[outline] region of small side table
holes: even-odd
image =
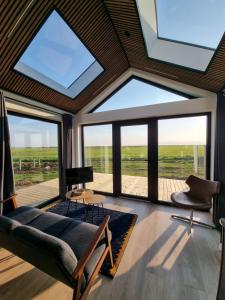
[[[68,215],[69,210],[71,201],[75,201],[77,208],[77,203],[78,201],[82,201],[84,205],[85,202],[84,202],[86,198],[91,196],[95,193],[92,190],[88,189],[83,189],[81,190],[72,190],[67,192],[65,196],[68,201],[69,201],[66,215]]]
[[[93,194],[92,196],[85,198],[84,203],[88,205],[86,206],[85,207],[85,211],[86,219],[87,221],[88,213],[88,208],[91,207],[92,215],[92,223],[94,218],[94,212],[93,214],[94,208],[96,205],[98,208],[98,216],[99,214],[99,205],[101,205],[103,209],[103,203],[105,202],[106,198],[104,195],[97,194]]]
[[[77,202],[82,200],[83,204],[87,204],[87,206],[85,206],[85,211],[86,219],[87,221],[88,212],[88,208],[91,207],[92,209],[92,221],[94,216],[93,213],[93,207],[96,206],[98,207],[98,215],[99,213],[99,205],[101,205],[103,209],[103,203],[105,202],[106,198],[105,196],[98,194],[93,194],[95,193],[91,190],[85,189],[80,191],[82,192],[81,193],[77,193],[77,191],[73,191],[73,190],[66,193],[66,198],[67,198],[69,202],[68,204],[67,213],[66,213],[68,216],[71,201],[75,201],[77,206]]]

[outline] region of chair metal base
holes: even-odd
[[[170,216],[174,219],[178,219],[177,220],[185,222],[190,224],[189,227],[188,233],[191,234],[191,229],[193,225],[197,225],[205,228],[212,229],[216,229],[216,227],[212,225],[207,224],[193,219],[193,210],[191,210],[190,218],[188,218],[181,216],[176,215],[172,215]]]

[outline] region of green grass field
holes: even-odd
[[[174,146],[159,146],[158,156],[159,158],[159,177],[164,178],[184,179],[191,174],[195,174],[204,177],[205,163],[205,146],[195,146],[189,145],[185,146],[179,145]],[[124,146],[121,151],[122,161],[121,167],[123,175],[140,176],[147,176],[147,147],[143,146]],[[85,161],[86,165],[93,165],[96,172],[108,173],[112,172],[112,147],[85,147]],[[196,165],[197,173],[195,169],[194,158],[194,150],[196,155],[197,161]],[[105,161],[103,158],[105,157],[109,158]]]
[[[19,187],[30,185],[53,179],[58,177],[58,148],[13,148],[12,153],[14,165],[16,184]],[[191,174],[195,174],[204,177],[205,163],[205,146],[198,146],[197,148],[191,145],[185,146],[180,145],[178,146],[159,146],[159,177],[163,178],[184,179]],[[138,176],[147,176],[147,147],[141,146],[124,146],[121,151],[122,159],[121,167],[123,175]],[[85,147],[85,164],[94,166],[94,172],[105,173],[112,173],[112,147],[99,147]],[[194,163],[194,152],[196,157],[196,166]]]
[[[39,183],[53,179],[58,178],[58,149],[55,147],[46,148],[45,147],[41,148],[12,148],[13,164],[14,166],[15,180],[17,188]]]
[[[12,152],[13,160],[15,160],[15,161],[20,159],[25,160],[30,160],[34,158],[39,158],[45,160],[58,160],[58,149],[55,147],[48,147],[50,148],[45,147],[41,148],[37,147],[38,148],[12,148]]]

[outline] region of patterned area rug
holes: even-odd
[[[59,203],[47,210],[49,211],[58,214],[66,216],[66,215],[71,218],[88,222],[96,225],[100,225],[106,215],[110,215],[109,228],[112,233],[112,241],[111,241],[113,256],[114,263],[114,267],[110,268],[108,260],[106,259],[102,266],[101,273],[110,277],[114,277],[117,270],[122,257],[125,250],[130,236],[137,219],[137,215],[108,209],[104,208],[90,207],[89,206],[87,212],[83,204],[77,204],[71,201],[68,214],[67,213],[69,201],[66,201]]]

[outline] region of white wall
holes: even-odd
[[[11,92],[3,90],[1,90],[3,93],[5,97],[6,101],[6,106],[7,110],[28,115],[42,118],[61,122],[62,118],[62,114],[66,113],[65,111],[53,107],[39,102],[29,98],[21,96]]]
[[[216,108],[217,98],[216,94],[209,91],[204,90],[156,75],[151,73],[131,68],[123,74],[99,95],[79,112],[74,120],[74,137],[76,150],[75,153],[75,162],[76,166],[81,166],[81,124],[87,124],[118,121],[121,120],[126,120],[155,117],[192,114],[206,112],[211,112],[212,119],[211,130],[211,178],[213,178],[214,162],[215,126],[216,122]],[[94,113],[87,113],[93,108],[100,103],[117,88],[132,75],[135,75],[141,78],[157,83],[184,93],[190,94],[196,98],[193,99],[175,102],[165,103],[118,110]]]

